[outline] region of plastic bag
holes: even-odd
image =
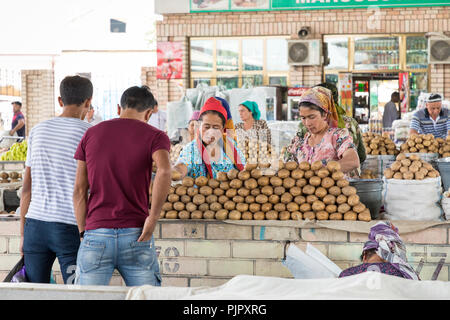
[[[13,268],[6,277],[3,282],[11,282],[15,283],[24,282],[28,282],[28,280],[26,274],[24,262],[24,258],[22,255],[22,257],[19,261]]]
[[[172,102],[167,103],[167,120],[168,136],[172,139],[177,133],[178,129],[183,128],[187,128],[191,117],[193,112],[192,104],[188,98],[185,95],[180,101]]]
[[[444,197],[443,198],[441,202],[441,203],[445,216],[444,216],[446,220],[450,220],[450,198]]]

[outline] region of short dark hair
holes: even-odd
[[[396,91],[392,93],[391,96],[391,100],[395,100],[400,98],[399,92]]]
[[[22,107],[22,103],[19,101],[15,101],[10,104],[15,105],[17,105],[21,107]]]
[[[366,259],[368,259],[374,255],[375,253],[376,255],[377,249],[374,248],[370,249],[363,251],[360,257],[361,262],[364,258],[365,255]]]
[[[202,113],[199,118],[199,121],[202,121],[203,117],[204,116],[210,114],[216,115],[219,116],[222,122],[223,127],[225,127],[225,125],[226,121],[224,117],[220,112],[213,110],[209,110]]]
[[[76,75],[78,76],[68,76],[63,79],[60,84],[60,95],[64,105],[75,105],[79,106],[88,99],[92,98],[93,94],[93,87],[92,82],[87,78],[83,77]]]
[[[317,111],[319,111],[322,117],[326,114],[324,110],[318,106],[310,102],[308,102],[304,101],[306,102],[301,102],[299,105],[299,109],[303,107],[311,109]]]
[[[143,112],[151,108],[155,107],[157,103],[154,97],[149,88],[150,87],[144,86],[139,87],[137,86],[133,86],[124,91],[121,97],[120,104],[121,108],[125,109],[129,108],[137,110],[139,112]]]

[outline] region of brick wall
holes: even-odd
[[[188,49],[189,37],[258,36],[282,35],[297,39],[297,32],[304,26],[311,26],[311,39],[321,39],[324,35],[333,34],[374,34],[407,33],[450,32],[450,7],[424,7],[422,8],[395,8],[381,9],[376,23],[370,18],[375,12],[363,9],[294,11],[276,11],[268,12],[264,11],[236,13],[214,13],[172,14],[164,15],[163,21],[157,21],[157,41],[183,41],[184,59],[182,84],[189,87],[189,57]],[[321,67],[299,66],[290,68],[290,85],[303,85],[308,86],[321,82],[323,74]],[[447,97],[450,92],[450,76],[446,75],[450,68],[437,65],[436,70],[445,70],[445,78],[440,72],[436,75],[431,71],[431,89],[444,87]],[[161,84],[162,80],[158,80],[158,91],[161,101],[172,101],[178,99],[178,95],[171,90],[171,81]]]
[[[54,95],[54,75],[52,70],[22,70],[22,87],[21,91],[22,99],[22,110],[25,116],[26,126],[26,135],[28,135],[31,129],[38,123],[51,118],[55,116]]]

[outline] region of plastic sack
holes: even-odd
[[[393,162],[395,162],[396,156],[392,155],[367,155],[366,159],[362,164],[361,168],[363,171],[366,170],[370,170],[373,174],[379,178],[383,178],[384,170],[392,165]]]
[[[392,220],[405,220],[434,221],[439,220],[443,212],[440,203],[442,195],[441,177],[429,178],[422,180],[417,180],[383,179],[383,198],[384,208],[386,212],[385,217]]]
[[[444,212],[444,216],[445,220],[450,220],[450,198],[444,197],[443,198],[441,202],[442,207]]]
[[[24,262],[24,258],[22,255],[22,257],[19,261],[8,274],[4,280],[3,282],[11,282],[15,283],[24,282],[28,282],[28,280],[26,274]]]
[[[185,95],[180,101],[172,102],[167,103],[167,122],[168,136],[172,139],[177,133],[178,129],[183,128],[187,128],[191,117],[193,112],[192,104]]]

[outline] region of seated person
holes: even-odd
[[[426,108],[416,111],[413,115],[410,126],[410,135],[415,134],[432,134],[436,138],[441,138],[445,139],[450,131],[448,124],[449,120],[449,111],[445,108],[442,107],[442,97],[438,94],[431,94],[426,101]]]
[[[369,239],[365,244],[363,249],[362,258],[363,263],[357,266],[346,269],[338,277],[344,277],[362,273],[368,271],[375,271],[386,274],[414,280],[420,280],[418,276],[411,266],[407,262],[405,246],[398,233],[398,229],[392,224],[386,221],[381,221],[370,228]]]

